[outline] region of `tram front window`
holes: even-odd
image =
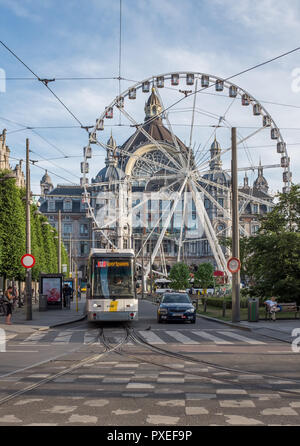
[[[95,259],[92,281],[93,295],[94,298],[112,298],[116,297],[118,298],[133,296],[133,267],[131,259],[121,259],[117,260],[113,259]]]

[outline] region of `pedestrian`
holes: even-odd
[[[13,293],[13,287],[11,286],[9,286],[5,292],[4,295],[4,302],[6,319],[5,322],[8,325],[12,325],[11,321],[13,306],[13,302],[14,298]]]
[[[275,313],[281,310],[280,304],[279,306],[276,301],[276,297],[274,296],[272,296],[272,297],[264,302],[264,304],[268,306],[269,311],[271,315],[272,320],[276,321],[276,317]]]
[[[65,282],[63,289],[63,301],[64,307],[70,308],[70,300],[72,292],[72,290],[68,284],[66,283]]]
[[[78,286],[78,298],[80,301],[81,297],[81,288],[82,287]]]

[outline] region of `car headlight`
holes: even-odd
[[[186,312],[189,313],[194,313],[195,312],[195,308],[189,308],[191,309],[187,309]]]
[[[166,309],[158,309],[158,312],[161,314],[167,314],[168,312],[168,310]]]

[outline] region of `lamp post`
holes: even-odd
[[[232,257],[239,259],[239,220],[238,197],[238,187],[237,164],[237,153],[236,132],[236,128],[233,127],[231,130],[232,146],[232,163],[231,167],[232,177]],[[232,322],[240,322],[240,274],[239,270],[232,273]]]
[[[31,255],[31,221],[30,206],[31,202],[30,191],[30,175],[29,152],[29,139],[26,139],[26,253]],[[32,320],[32,275],[31,268],[27,268],[26,271],[26,320]]]

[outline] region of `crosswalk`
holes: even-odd
[[[228,346],[233,345],[264,345],[266,343],[253,337],[242,335],[233,330],[199,330],[201,329],[183,330],[158,329],[156,330],[136,330],[136,334],[150,344],[157,345],[173,344],[194,345],[194,346],[212,344]],[[17,342],[21,345],[25,346],[41,344],[62,345],[73,343],[78,343],[86,345],[99,342],[99,330],[95,329],[81,330],[52,330],[32,333],[24,339],[20,340],[13,338],[12,341]],[[122,332],[118,333],[113,333],[109,336],[110,342],[119,342],[123,337]]]

